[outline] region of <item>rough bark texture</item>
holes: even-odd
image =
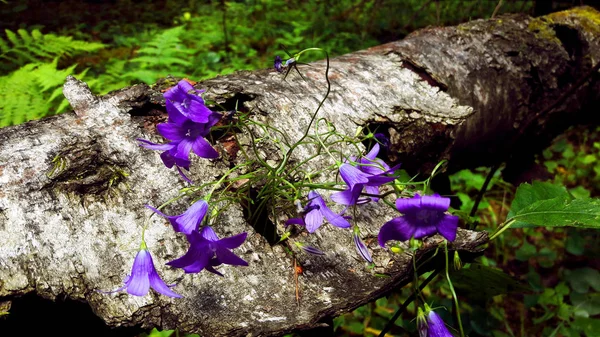
[[[207,336],[278,335],[294,329],[315,327],[322,318],[343,313],[378,297],[399,284],[408,282],[412,275],[410,257],[379,248],[375,239],[379,226],[397,214],[383,205],[371,204],[361,207],[357,219],[377,267],[369,271],[357,255],[348,232],[325,225],[314,235],[300,234],[302,240],[327,252],[325,257],[298,255],[298,261],[306,270],[299,278],[301,300],[296,302],[293,262],[281,245],[271,246],[245,222],[240,205],[232,207],[215,221],[215,229],[221,237],[245,231],[251,233],[246,243],[235,251],[251,265],[244,268],[221,267],[224,278],[205,273],[191,276],[163,266],[164,262],[182,255],[187,249],[185,238],[175,234],[160,217],[151,217],[145,237],[160,274],[168,282],[179,280],[175,290],[186,297],[174,300],[152,292],[144,297],[96,292],[118,288],[129,271],[139,244],[139,233],[149,214],[143,204],[158,205],[173,197],[184,184],[176,172],[165,169],[157,154],[136,146],[135,138],[159,140],[153,127],[165,105],[159,88],[137,85],[104,97],[95,97],[82,82],[69,78],[64,91],[75,112],[0,130],[0,296],[16,296],[31,292],[47,298],[65,297],[87,301],[96,314],[113,326],[138,324],[194,331]],[[599,84],[593,78],[524,132],[518,130],[525,119],[541,111],[600,60],[600,14],[586,7],[535,19],[524,16],[509,16],[472,22],[455,27],[426,29],[413,34],[404,40],[335,58],[330,63],[331,94],[318,116],[334,123],[340,132],[352,136],[358,126],[379,126],[392,137],[392,157],[411,170],[427,171],[441,159],[449,159],[455,167],[486,164],[510,151],[535,148],[531,141],[549,137],[599,100]],[[243,72],[199,83],[196,88],[208,90],[204,95],[230,110],[237,104],[259,121],[289,133],[290,141],[299,139],[325,91],[324,61],[302,69],[305,80],[292,73],[284,83],[274,70]],[[196,182],[208,182],[220,177],[235,159],[229,158],[221,143],[215,144],[224,157],[213,161],[194,158],[190,177]],[[451,249],[474,253],[488,239],[486,234],[461,230]],[[187,199],[168,206],[168,214],[179,214],[190,204]],[[315,149],[306,145],[294,153],[296,161],[310,156]],[[419,257],[437,246],[439,236],[427,239]],[[267,157],[277,159],[278,154],[264,148]],[[390,275],[385,278],[374,276],[375,272]],[[345,155],[357,155],[349,149]],[[520,132],[526,137],[512,137]]]

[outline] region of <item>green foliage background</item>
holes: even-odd
[[[139,82],[152,83],[168,74],[199,80],[238,71],[272,67],[274,55],[285,55],[282,44],[292,50],[316,46],[327,50],[334,56],[399,39],[414,30],[429,25],[450,25],[478,18],[490,18],[496,7],[497,1],[353,0],[325,2],[316,0],[300,1],[273,0],[211,1],[158,1],[145,4],[129,1],[103,4],[74,1],[49,2],[31,1],[0,1],[0,128],[70,110],[62,95],[62,85],[66,76],[72,74],[88,83],[95,93],[102,94]],[[456,288],[474,290],[487,295],[474,303],[462,301],[469,336],[599,336],[600,292],[598,263],[589,263],[589,256],[600,256],[596,232],[573,228],[548,231],[542,228],[524,228],[501,236],[473,268],[498,268],[522,281],[532,291],[500,295],[480,289],[466,275],[456,275]],[[537,158],[537,165],[546,169],[553,181],[567,186],[569,200],[600,195],[600,129],[583,127],[573,129],[558,139]],[[335,320],[336,336],[373,336],[378,334],[412,290],[399,289],[389,295]],[[475,219],[490,231],[507,217],[516,188],[497,174],[492,181],[492,187],[480,205]],[[487,173],[486,169],[456,172],[450,179],[462,211],[469,211]],[[424,293],[437,306],[452,307],[448,285],[441,281],[426,286]],[[411,304],[389,335],[399,336],[415,332],[415,307]],[[497,13],[522,12],[532,14],[537,1],[505,1]],[[449,325],[454,325],[452,313],[438,311]],[[553,9],[571,5],[572,1],[552,1]],[[153,330],[149,336],[168,336],[173,332]]]
[[[243,1],[161,1],[141,6],[131,1],[120,1],[114,4],[98,5],[88,4],[89,8],[80,8],[81,3],[74,1],[53,2],[29,1],[0,3],[3,32],[0,36],[0,85],[0,127],[16,124],[66,111],[69,107],[61,94],[61,86],[67,74],[72,74],[88,83],[94,92],[101,94],[139,82],[152,83],[168,74],[198,80],[231,73],[237,70],[250,70],[271,67],[275,54],[284,55],[281,44],[292,50],[315,46],[328,50],[334,56],[399,39],[414,29],[429,25],[448,25],[478,17],[489,17],[497,4],[487,1],[436,1],[427,3],[419,0],[403,1],[349,0],[329,2],[317,1],[247,0]],[[499,13],[531,10],[532,1],[509,1],[501,9]],[[26,19],[28,14],[32,16],[27,25],[14,17]]]

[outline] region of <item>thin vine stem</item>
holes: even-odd
[[[406,309],[410,303],[416,299],[417,293],[413,291],[413,292],[402,304],[391,319],[387,322],[385,326],[381,331],[378,337],[384,337],[391,329],[395,322]],[[439,273],[442,269],[435,269],[421,284],[419,287],[419,291],[422,291]]]
[[[450,290],[452,294],[455,305],[456,315],[461,337],[465,336],[461,318],[460,315],[460,308],[457,295],[455,291],[451,280],[449,274],[449,261],[448,254],[449,256],[448,247],[448,243],[445,239],[444,243],[445,255],[445,274]]]
[[[290,147],[284,157],[285,158],[281,163],[277,170],[278,174],[284,169],[288,159],[293,151],[308,135],[310,131],[312,125],[316,118],[318,113],[331,92],[331,83],[328,75],[330,67],[330,63],[329,59],[328,52],[320,48],[309,48],[299,52],[296,56],[296,60],[298,60],[301,54],[305,52],[313,50],[318,51],[325,53],[326,57],[326,66],[325,77],[327,84],[327,90],[325,95],[319,104],[317,108],[312,116],[310,121],[302,137],[294,144]]]

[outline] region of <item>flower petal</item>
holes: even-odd
[[[305,245],[300,245],[301,249],[306,252],[313,255],[325,255],[325,253],[319,249],[311,246]]]
[[[169,117],[168,120],[171,124],[172,123],[176,124],[182,127],[185,122],[189,120],[186,116],[183,115],[175,104],[168,99],[166,99],[166,109]]]
[[[211,266],[209,265],[210,266],[206,266],[205,269],[206,270],[210,272],[218,275],[222,277],[224,277],[224,275],[223,274],[219,272]]]
[[[396,205],[397,210],[401,213],[406,214],[412,214],[419,210],[421,204],[420,197],[417,193],[413,198],[407,199],[409,198],[398,198],[395,203]]]
[[[248,233],[244,232],[233,236],[221,239],[218,242],[219,245],[228,249],[234,249],[242,245],[246,239],[247,238],[247,234]]]
[[[208,203],[204,200],[199,200],[191,205],[185,212],[178,216],[176,216],[175,222],[177,225],[176,227],[174,223],[174,231],[186,234],[191,234],[192,231],[197,230],[199,226],[203,220],[207,212],[208,208]]]
[[[352,205],[357,204],[360,194],[362,190],[363,186],[362,184],[357,184],[359,185],[355,185],[353,190],[349,189],[339,192],[333,193],[330,197],[333,201],[339,204],[346,205]]]
[[[149,278],[150,286],[156,291],[164,295],[172,297],[181,298],[182,296],[176,293],[170,289],[160,277],[156,271],[157,270],[154,270],[150,273]]]
[[[306,228],[309,233],[313,233],[314,232],[322,225],[323,221],[323,216],[319,210],[319,209],[315,208],[309,212],[305,215],[304,221],[306,225]]]
[[[204,101],[199,97],[195,95],[195,98],[190,100],[188,108],[189,113],[188,116],[189,119],[197,123],[205,123],[209,122],[209,116],[213,113],[210,109],[204,105]]]
[[[144,139],[139,138],[135,140],[137,140],[139,145],[145,148],[153,150],[166,151],[173,149],[175,145],[171,143],[161,144],[154,143]]]
[[[166,152],[161,153],[160,157],[163,162],[163,164],[168,168],[172,168],[175,164],[176,166],[176,160],[171,154],[169,151],[164,151]]]
[[[358,253],[360,254],[363,259],[370,263],[374,262],[373,261],[371,256],[366,246],[362,241],[357,233],[354,233],[353,236],[354,243]]]
[[[198,256],[198,260],[197,258],[193,263],[183,267],[182,269],[187,273],[198,273],[204,269],[205,267],[209,265],[209,260],[213,257],[214,253],[211,251],[207,251],[207,254],[202,254]]]
[[[433,235],[437,233],[437,229],[435,225],[423,222],[415,225],[415,230],[413,235],[415,239],[420,239],[424,237]]]
[[[459,217],[452,215],[444,214],[443,218],[440,221],[437,225],[437,229],[440,234],[449,241],[454,241],[456,237],[459,219]]]
[[[374,202],[378,202],[379,198],[371,195],[379,195],[380,191],[379,192],[379,187],[375,186],[365,186],[364,189],[365,193],[370,195],[368,196],[364,196],[369,198]]]
[[[184,180],[190,184],[192,184],[193,186],[193,181],[187,177],[181,169],[180,166],[177,166],[177,169],[180,175]]]
[[[351,189],[354,185],[359,184],[365,184],[369,182],[369,175],[366,174],[359,169],[349,164],[342,164],[339,169],[340,174],[342,178]]]
[[[188,94],[189,91],[194,90],[193,86],[188,82],[185,80],[180,80],[176,85],[172,87],[163,94],[164,98],[166,99],[178,101],[183,101]]]
[[[172,141],[180,141],[186,137],[186,130],[179,126],[173,123],[161,123],[157,125],[158,132],[165,138]]]
[[[321,196],[317,192],[311,191],[313,193],[313,203],[318,204],[320,213],[326,218],[329,223],[337,227],[342,228],[347,228],[351,226],[349,222],[342,216],[334,212],[328,208],[325,202]],[[309,198],[311,198],[311,194],[309,191]]]
[[[377,143],[374,144],[374,145],[367,155],[364,156],[364,158],[370,160],[370,161],[374,161],[378,154],[380,150],[380,145]]]
[[[127,292],[132,295],[139,296],[143,296],[147,294],[149,290],[149,274],[154,268],[150,254],[147,250],[141,249],[137,254],[134,260],[132,271],[130,277],[127,282]]]
[[[247,266],[249,265],[246,261],[242,259],[226,248],[221,246],[218,244],[216,244],[216,253],[217,259],[220,263],[232,265]]]
[[[201,231],[200,233],[202,238],[203,238],[209,241],[218,241],[219,239],[214,231],[211,226],[204,226]]]
[[[148,204],[146,204],[145,207],[151,210],[159,215],[163,217],[168,218],[169,216],[163,213],[159,210]]]
[[[285,226],[294,225],[305,226],[305,223],[303,219],[301,218],[290,218],[285,222]]]
[[[450,198],[442,197],[436,194],[429,196],[421,196],[421,207],[426,209],[438,211],[443,212],[447,211],[450,205]]]
[[[192,149],[194,141],[190,139],[186,137],[186,138],[182,139],[177,146],[177,150],[173,153],[171,154],[176,158],[180,158],[185,160],[189,160],[189,154]]]
[[[201,138],[200,136],[195,139],[193,143],[192,148],[195,154],[199,156],[199,157],[212,159],[213,158],[217,158],[219,157],[219,153],[211,146],[211,144],[202,137]]]
[[[410,223],[403,217],[397,217],[387,222],[382,226],[378,235],[378,242],[381,247],[385,247],[385,243],[391,240],[404,241],[409,240],[412,236],[416,229],[414,225]]]
[[[429,337],[452,337],[452,334],[448,330],[445,325],[443,321],[438,314],[433,311],[429,311],[427,318],[427,329]]]

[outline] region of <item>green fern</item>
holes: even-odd
[[[137,52],[137,56],[129,62],[137,65],[137,69],[133,69],[125,74],[125,78],[142,81],[148,84],[155,83],[158,78],[165,77],[169,74],[180,77],[185,77],[185,69],[193,64],[187,59],[195,52],[183,45],[179,37],[184,31],[184,27],[180,26],[174,28],[168,29],[157,35],[150,41],[143,44]]]
[[[105,47],[103,43],[90,42],[75,40],[71,37],[63,36],[59,36],[52,34],[42,34],[39,30],[35,29],[30,33],[26,30],[20,29],[16,32],[6,29],[6,40],[0,37],[0,59],[8,60],[10,63],[7,67],[2,65],[4,72],[16,69],[23,66],[28,63],[47,62],[57,57],[65,56],[72,56],[78,53],[87,52],[93,52]]]
[[[64,111],[68,106],[68,101],[62,97],[62,86],[67,75],[72,74],[77,64],[65,69],[59,70],[57,68],[58,57],[51,62],[47,63],[30,63],[25,65],[8,75],[0,77],[0,127],[18,124],[31,120],[58,113]],[[75,76],[82,78],[86,71]]]

